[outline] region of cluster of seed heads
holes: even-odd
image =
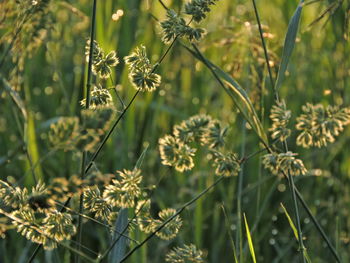
[[[297,154],[289,151],[285,153],[273,153],[267,154],[263,156],[263,164],[265,168],[269,170],[272,174],[277,175],[281,174],[282,173],[288,174],[289,173],[294,176],[304,175],[308,172],[304,165],[302,161],[302,160],[296,158]]]
[[[153,91],[159,86],[161,82],[161,78],[159,74],[154,73],[155,66],[151,64],[151,63],[147,56],[146,48],[142,44],[140,47],[136,47],[134,51],[128,56],[123,59],[128,66],[129,70],[129,79],[133,85],[137,90],[144,91]]]
[[[214,164],[216,168],[216,174],[219,175],[228,176],[237,175],[240,169],[240,166],[235,154],[231,153],[225,154],[219,150],[225,145],[225,138],[228,128],[223,126],[218,120],[212,118],[208,115],[194,115],[188,119],[183,121],[179,124],[174,126],[172,135],[166,135],[162,138],[159,139],[159,147],[162,164],[175,167],[177,171],[182,172],[190,170],[194,167],[194,163],[193,158],[197,150],[192,145],[198,144],[207,148],[213,156]]]
[[[165,261],[171,263],[204,263],[205,261],[203,258],[203,253],[201,250],[197,249],[195,245],[191,244],[189,245],[181,245],[183,246],[173,248],[170,252],[168,252],[166,256]]]
[[[272,126],[269,130],[272,132],[271,137],[282,142],[286,140],[290,135],[291,134],[291,130],[287,128],[287,126],[291,117],[291,111],[286,109],[286,105],[284,101],[282,101],[272,107],[270,115],[270,119],[272,120]]]
[[[161,238],[166,240],[174,238],[177,234],[182,224],[182,220],[179,216],[175,216],[171,221],[158,231],[155,230],[176,213],[176,209],[169,208],[161,210],[158,215],[158,219],[153,218],[150,213],[150,199],[136,200],[141,197],[142,191],[140,186],[142,179],[141,171],[138,168],[133,170],[128,170],[118,171],[119,179],[112,179],[112,184],[105,186],[102,193],[97,186],[88,186],[84,191],[84,208],[91,213],[97,218],[104,220],[111,224],[115,221],[119,210],[125,208],[134,208],[137,216],[135,220],[140,230],[146,233],[156,232],[156,235]],[[146,196],[146,192],[142,196]]]
[[[11,224],[7,226],[11,229],[11,225],[15,226],[18,232],[29,240],[35,243],[42,244],[45,249],[52,249],[56,248],[58,243],[70,239],[75,234],[76,230],[72,222],[72,218],[70,214],[65,212],[60,212],[56,207],[54,202],[49,195],[48,189],[44,184],[40,182],[33,188],[30,194],[26,188],[15,187],[1,180],[0,181],[0,198],[2,199],[5,206],[0,208],[0,213],[11,220]]]
[[[296,128],[301,131],[297,138],[297,144],[302,146],[306,148],[313,146],[319,147],[319,148],[327,145],[327,143],[332,143],[335,141],[335,137],[339,135],[343,131],[344,127],[350,123],[350,108],[341,108],[337,106],[332,106],[330,105],[325,108],[322,104],[313,105],[309,103],[302,107],[303,113],[297,119],[297,123]]]
[[[175,38],[180,37],[186,37],[190,41],[196,41],[200,40],[205,32],[204,28],[196,28],[189,26],[190,22],[186,23],[185,19],[180,16],[177,12],[172,9],[167,9],[166,19],[160,23],[162,30],[163,35],[162,40],[166,43],[171,43]],[[210,12],[210,6],[215,4],[215,1],[209,0],[193,0],[185,4],[185,14],[191,16],[191,21],[199,22],[206,18],[207,13]]]
[[[77,117],[61,117],[55,122],[50,125],[50,129],[48,135],[48,139],[51,146],[58,149],[62,149],[65,151],[77,151],[83,147],[86,151],[93,152],[96,147],[99,140],[109,128],[116,113],[113,107],[105,105],[92,109],[84,109],[82,112],[82,117],[84,121],[81,123]]]

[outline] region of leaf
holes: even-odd
[[[135,164],[135,169],[140,169],[141,166],[144,159],[146,153],[148,149],[148,146],[146,147],[145,148],[138,159],[136,165]]]
[[[112,250],[109,258],[109,262],[118,263],[122,260],[125,254],[126,249],[127,245],[127,236],[126,238],[127,231],[123,231],[128,227],[128,209],[124,208],[126,209],[121,209],[118,215],[117,221],[116,222],[115,233],[113,237],[113,240],[119,239],[114,246]],[[122,237],[119,233],[125,233]]]
[[[109,262],[118,263],[122,260],[125,255],[125,253],[127,245],[127,236],[126,238],[127,231],[125,231],[127,228],[129,224],[128,219],[128,209],[121,209],[118,215],[118,216],[115,229],[116,231],[113,237],[113,240],[119,239],[114,246],[112,250],[109,258]],[[136,169],[140,169],[148,148],[148,145],[143,151],[138,159],[134,168]],[[122,237],[120,234],[117,233],[122,233],[123,235]],[[112,240],[112,245],[114,242],[114,241],[113,242]]]
[[[292,228],[294,235],[298,242],[299,239],[298,236],[298,232],[291,218],[283,204],[282,203],[280,204],[287,218],[291,228]]]
[[[298,232],[289,214],[286,209],[282,203],[280,203],[281,206],[288,220],[289,224],[293,231],[295,237],[297,241],[299,241]],[[311,263],[311,260],[308,254],[306,249],[304,249],[303,253],[305,258],[308,263]]]
[[[222,85],[225,89],[228,94],[232,99],[243,115],[246,120],[254,130],[257,134],[262,142],[266,145],[268,145],[268,141],[267,136],[263,129],[263,127],[253,106],[253,105],[246,92],[232,77],[210,61],[204,57],[202,53],[194,46],[196,52],[185,46],[184,47],[196,58],[204,63],[211,71],[215,77],[219,78],[218,80]]]
[[[24,105],[25,105],[23,101],[19,95],[11,86],[5,78],[0,74],[0,77],[2,81],[2,83],[5,89],[11,97],[21,112],[25,120],[26,120],[28,115],[26,109]]]
[[[246,218],[245,214],[243,214],[244,218],[246,231],[248,242],[250,253],[252,257],[254,263],[256,263],[256,259],[255,255],[254,248],[250,232],[248,224]]]
[[[295,44],[296,37],[300,21],[301,13],[304,1],[305,0],[300,0],[300,1],[297,8],[292,17],[290,20],[288,27],[287,32],[285,39],[282,53],[282,57],[280,65],[278,72],[277,79],[275,83],[275,90],[278,91],[284,78],[285,74],[289,61],[291,55],[293,51]]]

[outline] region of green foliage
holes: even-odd
[[[291,227],[298,239],[298,231],[306,235],[304,257],[310,262],[348,262],[349,220],[348,172],[349,168],[347,143],[349,119],[349,47],[348,42],[349,18],[347,1],[309,1],[304,3],[272,1],[257,4],[261,22],[256,22],[251,2],[222,0],[154,1],[97,1],[96,23],[90,22],[90,1],[9,0],[0,2],[0,116],[0,219],[0,242],[0,261],[6,263],[28,259],[32,250],[27,240],[48,249],[60,247],[58,251],[34,254],[32,262],[70,261],[103,262],[111,254],[110,260],[137,262],[204,262],[204,255],[211,262],[247,262],[253,249],[257,261],[271,262],[294,261],[298,252],[293,238],[289,238]],[[286,191],[286,182],[281,175],[309,175],[295,178],[296,193],[300,200],[299,214],[293,221],[286,208],[277,209],[275,205],[281,202],[290,205],[292,197]],[[85,93],[87,69],[90,55],[92,55],[92,76],[89,96]],[[244,211],[255,219],[251,232],[238,211]],[[95,24],[96,31],[91,51],[87,29],[90,24]],[[227,212],[227,224],[223,224],[218,207],[225,205]],[[227,235],[236,237],[233,254],[227,245]],[[135,169],[127,169],[147,146],[147,157],[143,151]],[[118,63],[123,56],[126,66]],[[248,239],[243,238],[244,224]],[[130,90],[129,81],[138,92]],[[262,46],[260,32],[267,47]],[[281,220],[285,213],[289,221]],[[268,130],[272,141],[266,139]],[[268,76],[267,62],[271,68]],[[81,227],[74,226],[81,220]]]

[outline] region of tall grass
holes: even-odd
[[[182,16],[186,1],[64,1],[47,1],[49,9],[20,12],[12,0],[0,5],[5,8],[12,1],[15,13],[0,14],[0,145],[0,161],[1,177],[0,192],[17,187],[29,189],[28,199],[34,196],[30,189],[41,181],[45,182],[50,192],[57,178],[65,182],[75,196],[65,196],[56,203],[57,210],[69,214],[77,228],[70,241],[58,242],[58,248],[52,251],[43,250],[10,229],[6,231],[6,238],[0,241],[0,262],[110,262],[161,262],[176,256],[185,257],[190,248],[210,262],[348,262],[349,225],[348,208],[350,198],[347,190],[349,171],[347,143],[349,132],[346,127],[334,141],[321,148],[297,145],[296,117],[302,114],[302,107],[306,102],[348,106],[349,63],[346,56],[349,52],[347,25],[349,21],[347,1],[328,4],[323,2],[239,1],[218,0],[202,24],[198,25],[189,17],[186,25],[206,27],[207,34],[202,41],[192,43],[177,34],[168,46],[162,43],[159,22],[164,21],[166,10],[172,8]],[[216,177],[212,151],[197,144],[193,170],[181,172],[175,167],[167,167],[159,153],[159,139],[173,132],[173,127],[199,113],[207,114],[229,126],[223,151],[233,151],[241,170],[237,177]],[[157,213],[171,207],[176,211],[149,232],[139,230],[144,203],[140,209],[123,208],[112,223],[90,213],[83,198],[94,192],[89,187],[98,186],[102,194],[107,185],[113,185],[111,178],[121,180],[116,171],[135,168],[142,170],[142,197],[151,199],[150,215],[155,220],[160,220]],[[50,145],[50,131],[60,123],[70,123],[76,115],[87,121],[78,101],[86,97],[84,108],[90,109],[91,89],[96,82],[109,88],[116,111],[110,120],[105,116],[95,119],[103,125],[90,151],[91,140],[71,151],[74,139],[63,148],[59,145]],[[141,44],[145,46],[151,63],[155,62],[152,72],[162,76],[162,83],[152,94],[135,90],[130,83],[128,65],[122,60]],[[89,36],[97,41],[105,53],[115,49],[121,63],[113,69],[109,79],[103,80],[92,74],[94,46],[91,40],[88,66],[84,61],[84,45]],[[307,175],[292,176],[293,171],[281,171],[278,177],[263,167],[265,154],[282,154],[293,150],[309,169]],[[271,138],[270,108],[284,100],[292,114],[290,125],[293,134],[282,142]],[[0,232],[21,219],[5,198],[0,204]],[[168,242],[157,238],[181,216],[182,226],[176,238]],[[37,222],[29,224],[28,231],[35,231]],[[72,126],[61,126],[66,131]],[[336,216],[338,225],[332,223]]]

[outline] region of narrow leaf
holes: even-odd
[[[23,116],[26,121],[27,117],[27,112],[23,101],[19,95],[11,86],[5,78],[0,75],[1,81],[2,81],[2,85],[5,89],[8,94],[10,95],[12,99],[15,103],[19,109]]]
[[[254,248],[250,232],[248,224],[246,218],[245,214],[243,214],[244,218],[246,231],[248,242],[250,252],[253,262],[256,263],[256,259],[255,255]]]
[[[114,246],[112,250],[109,258],[109,262],[112,263],[118,263],[121,261],[125,254],[127,246],[127,239],[125,236],[127,233],[127,231],[123,231],[128,227],[128,209],[121,209],[118,215],[118,217],[116,222],[115,233],[113,237],[113,240],[119,239]],[[126,234],[122,236],[117,233],[123,233]]]
[[[287,218],[291,228],[292,228],[294,235],[297,241],[299,240],[298,236],[298,232],[289,214],[283,204],[282,203],[280,204]],[[307,262],[307,263],[311,263],[311,260],[308,254],[306,249],[304,249],[303,253],[305,258]]]
[[[275,90],[279,89],[283,81],[288,64],[295,45],[295,42],[299,26],[302,8],[303,6],[304,0],[300,0],[300,1],[296,10],[291,18],[289,23],[282,53],[282,56],[280,65],[275,86]]]

